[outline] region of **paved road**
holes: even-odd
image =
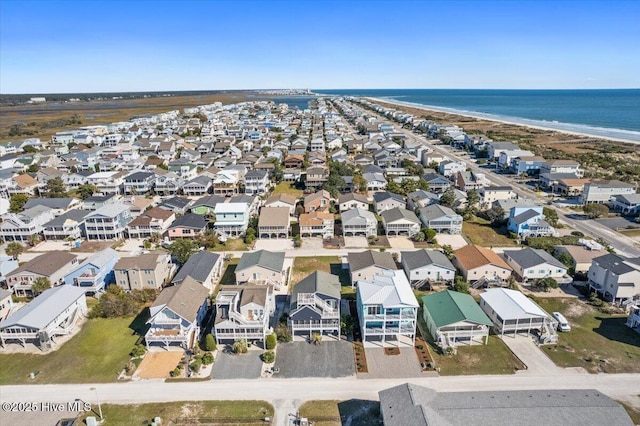
[[[556,210],[560,221],[565,223],[574,229],[596,238],[602,238],[621,254],[632,257],[636,256],[640,256],[640,250],[633,239],[611,230],[595,221],[591,220],[582,220],[569,217],[565,211],[555,206],[547,206]],[[535,199],[541,205],[544,203],[535,192],[523,185],[509,179],[504,175],[493,173],[475,163],[467,156],[458,155],[454,150],[448,149],[441,145],[429,145],[433,150],[450,158],[456,161],[464,161],[473,172],[484,173],[486,177],[498,186],[503,186],[508,185],[513,187],[518,196]],[[418,139],[424,140],[425,138],[416,135],[412,132],[399,126],[398,123],[392,122],[385,117],[367,109],[368,113],[376,115],[381,119],[393,125],[408,137],[413,140]],[[363,109],[359,105],[357,108]]]

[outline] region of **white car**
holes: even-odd
[[[559,312],[553,312],[552,315],[558,322],[558,330],[563,332],[567,332],[571,331],[571,327],[566,318]]]

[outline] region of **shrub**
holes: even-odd
[[[202,362],[201,360],[196,358],[190,365],[190,368],[192,371],[198,373],[202,366]]]
[[[291,331],[286,325],[281,324],[276,327],[276,330],[277,340],[281,342],[291,342],[292,338]]]
[[[272,351],[267,351],[262,354],[262,361],[265,363],[270,364],[274,362],[275,360],[275,353]]]
[[[216,350],[216,342],[212,334],[208,333],[205,338],[202,344],[202,349],[210,352]]]
[[[248,349],[246,340],[238,340],[233,343],[232,347],[232,351],[236,354],[242,354],[247,353]]]
[[[584,233],[583,233],[579,231],[572,231],[571,234],[572,236],[583,237],[584,237]]]
[[[175,368],[175,369],[170,372],[170,376],[173,377],[179,377],[182,373],[182,369],[178,367]]]
[[[129,361],[125,366],[125,370],[126,374],[130,376],[131,375],[134,373],[137,367],[136,364],[131,361]]]
[[[135,357],[139,357],[143,356],[146,352],[146,348],[144,345],[140,344],[136,344],[130,353],[130,356]]]
[[[311,340],[311,342],[315,344],[315,345],[319,345],[322,339],[322,334],[318,333],[312,333]]]
[[[202,356],[201,360],[203,365],[209,365],[213,363],[214,362],[214,358],[212,353],[210,352],[208,352],[203,355]]]
[[[277,344],[277,335],[274,333],[271,334],[267,336],[265,345],[267,350],[274,350]]]

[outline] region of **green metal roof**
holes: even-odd
[[[473,298],[473,297],[467,294],[447,290],[422,297],[423,299],[423,308],[428,311],[437,328],[465,320],[490,326],[492,323]]]

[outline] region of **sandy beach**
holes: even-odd
[[[579,136],[602,139],[625,143],[640,144],[640,132],[636,132],[624,130],[594,127],[583,125],[578,125],[565,123],[549,122],[514,117],[504,118],[490,114],[481,113],[434,106],[427,106],[415,103],[405,102],[383,98],[366,98],[373,102],[391,104],[400,107],[407,107],[427,111],[442,113],[501,123],[526,127],[534,129],[550,131]]]

